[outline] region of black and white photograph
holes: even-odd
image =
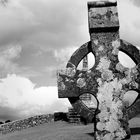
[[[140,0],[0,0],[0,140],[140,140]]]

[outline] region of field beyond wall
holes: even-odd
[[[0,140],[94,140],[93,135],[93,124],[85,125],[78,124],[80,125],[73,124],[69,124],[66,122],[59,121],[57,122],[52,122],[54,121],[47,123],[39,125],[39,126],[34,127],[25,129],[21,131],[16,131],[12,133],[9,133],[5,135],[0,135]],[[134,128],[135,127],[140,127],[140,118],[134,118],[134,119],[130,121],[130,126]],[[140,140],[140,135],[134,134],[136,135],[132,135],[132,140]],[[136,129],[138,130],[134,132],[134,130],[133,129],[133,133],[139,132],[140,134],[140,129]]]

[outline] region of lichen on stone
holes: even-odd
[[[101,78],[98,78],[97,81],[99,86],[101,86],[103,83]]]
[[[105,124],[101,122],[98,122],[97,125],[97,129],[101,131],[105,130]]]
[[[103,138],[103,140],[113,140],[114,138],[114,134],[112,133],[107,133]]]
[[[118,49],[120,46],[120,41],[118,40],[116,40],[112,42],[112,45],[113,49],[112,54],[117,55],[119,51],[119,49]]]
[[[117,70],[119,71],[122,72],[126,71],[127,67],[126,69],[120,62],[118,64],[117,62],[116,69]]]
[[[126,137],[126,135],[127,135],[125,130],[123,128],[119,128],[121,129],[117,130],[115,134],[117,138],[116,140],[120,140]]]
[[[99,110],[101,111],[97,116],[99,120],[99,121],[97,124],[98,127],[96,128],[100,131],[105,131],[107,132],[103,135],[98,134],[98,136],[99,140],[104,140],[108,139],[113,140],[114,138],[119,139],[118,137],[116,134],[116,132],[122,134],[119,137],[124,138],[126,137],[126,133],[121,126],[121,122],[118,120],[121,119],[123,120],[123,117],[124,115],[122,111],[124,105],[123,102],[124,93],[122,89],[123,86],[122,81],[115,78],[109,81],[108,78],[104,78],[106,79],[104,82],[103,77],[97,80],[99,84],[97,98],[99,102]],[[108,67],[105,67],[102,71],[106,70],[106,72],[109,72],[109,70],[105,69]],[[123,131],[119,131],[120,128]],[[101,123],[103,123],[102,125],[101,127]]]
[[[101,51],[105,50],[103,49],[105,48],[101,45],[102,46],[99,46],[98,50]]]
[[[69,67],[69,68],[64,69],[66,70],[60,70],[59,72],[61,75],[65,75],[69,77],[74,77],[76,73],[76,69],[74,68]]]
[[[113,75],[112,71],[108,70],[104,71],[103,71],[101,75],[102,79],[108,81],[112,80],[114,76]]]
[[[60,82],[58,86],[58,89],[61,90],[65,90],[66,86],[65,86],[64,82]]]
[[[95,40],[93,41],[95,45],[98,45],[98,40]]]
[[[86,82],[84,78],[78,78],[77,83],[77,87],[83,88],[86,84]]]
[[[101,57],[100,60],[99,64],[96,69],[100,71],[101,72],[109,69],[110,63],[111,63],[109,59],[108,61],[108,59],[105,55],[104,57]]]

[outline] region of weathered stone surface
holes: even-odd
[[[128,103],[124,101],[124,96],[127,91],[131,90],[135,90],[140,93],[140,54],[138,49],[131,44],[119,39],[119,27],[118,16],[116,7],[115,3],[110,3],[106,2],[101,3],[93,2],[88,4],[89,14],[89,29],[91,41],[83,45],[73,54],[68,62],[66,69],[58,72],[58,83],[59,97],[64,98],[68,98],[70,102],[77,111],[89,121],[92,121],[94,118],[95,126],[95,133],[96,131],[95,139],[103,140],[108,139],[126,139],[126,137],[130,135],[130,131],[128,125],[128,120],[140,113],[140,95],[139,95],[134,103],[131,107],[128,107]],[[80,71],[76,69],[80,61],[90,52],[94,53],[95,59],[95,64],[90,70],[86,71]],[[98,103],[96,112],[92,112],[79,98],[80,94],[81,95],[85,93],[90,93],[96,98]],[[118,57],[119,49],[127,54],[133,59],[136,64],[135,68],[127,68],[122,65],[119,61]]]
[[[93,8],[106,7],[117,6],[117,2],[115,1],[116,2],[106,1],[89,1],[88,4],[88,8]]]
[[[58,75],[58,79],[62,79],[58,81],[58,89],[59,97],[62,98],[74,97],[78,97],[83,94],[87,92],[92,91],[90,92],[94,94],[92,95],[95,95],[97,91],[97,85],[98,87],[97,78],[98,76],[96,70],[95,73],[92,71],[91,70],[87,71],[78,71],[77,69],[76,75],[75,73],[74,77],[70,77],[66,75],[64,75],[59,71]],[[70,69],[70,67],[65,70],[66,71]]]
[[[119,25],[118,14],[116,6],[116,1],[115,3],[105,2],[89,2],[88,5],[89,22],[89,26],[90,32],[95,32],[100,30],[101,32],[101,30],[106,31],[103,29],[107,29],[107,30],[115,28],[116,26],[118,29]],[[113,28],[111,28],[112,26]]]

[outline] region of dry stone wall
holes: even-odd
[[[29,128],[33,127],[38,126],[41,124],[48,123],[54,120],[54,116],[51,114],[47,114],[49,115],[41,115],[28,118],[23,120],[19,120],[15,121],[0,125],[0,134],[5,134],[13,132],[18,131]]]

